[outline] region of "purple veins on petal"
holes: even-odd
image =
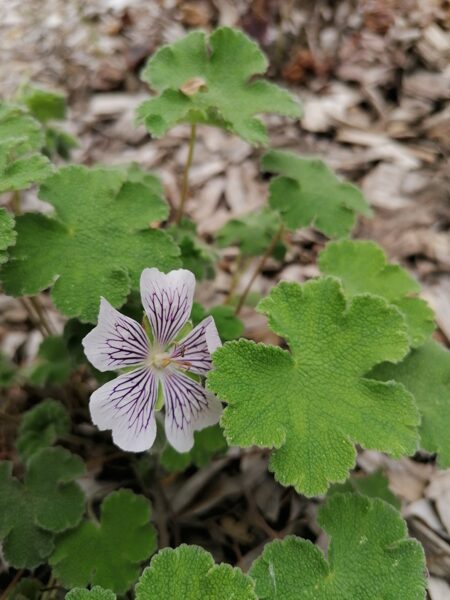
[[[219,400],[195,381],[181,372],[172,369],[166,371],[162,378],[166,414],[165,421],[165,429],[168,442],[179,452],[187,452],[192,448],[194,441],[194,432],[217,423],[221,417],[222,406]]]
[[[189,318],[192,307],[195,284],[195,277],[191,272],[184,269],[175,270],[165,274],[154,268],[142,271],[140,286],[142,302],[151,326],[155,340],[162,345],[166,344],[172,340],[182,328]]]
[[[156,436],[156,425],[154,411],[158,393],[158,378],[154,371],[148,368],[140,368],[122,375],[100,387],[91,395],[90,404],[90,410],[93,423],[102,430],[111,429],[114,443],[119,447],[125,450],[137,452],[149,449],[152,445]]]
[[[221,344],[221,342],[212,316],[206,318],[193,329],[187,336],[177,343],[171,353],[170,358],[177,367],[201,375],[206,375],[212,367],[212,362],[211,355]]]
[[[148,338],[142,326],[132,319],[123,315],[115,309],[111,305],[105,298],[101,298],[100,308],[97,326],[83,339],[84,351],[89,361],[100,371],[106,371],[138,365],[147,359],[149,352]]]

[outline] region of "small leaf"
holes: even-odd
[[[449,433],[450,413],[450,352],[440,344],[433,340],[428,340],[424,345],[413,351],[398,365],[384,364],[376,368],[370,375],[383,381],[394,380],[402,384],[413,394],[422,417],[422,421],[420,426],[421,446],[430,453],[438,453],[438,464],[443,468],[450,468],[450,438]]]
[[[61,437],[69,433],[70,429],[70,418],[68,412],[61,403],[51,399],[48,399],[41,402],[24,414],[18,431],[18,435],[16,445],[22,460],[25,461],[41,449],[51,446]]]
[[[21,107],[0,101],[0,193],[7,191],[24,189],[35,183],[41,182],[52,172],[52,168],[47,158],[38,152],[43,147],[44,141],[44,134],[40,124]]]
[[[260,600],[373,600],[377,598],[388,600],[424,600],[426,585],[424,552],[418,541],[407,538],[407,527],[405,522],[394,508],[379,499],[371,499],[355,494],[335,494],[319,509],[318,522],[331,538],[327,561],[321,551],[310,542],[293,536],[271,542],[265,546],[263,553],[253,564],[249,574],[256,580],[256,592]]]
[[[73,367],[72,360],[63,337],[59,336],[48,336],[41,342],[36,359],[32,365],[27,369],[30,382],[35,385],[42,386],[48,384],[59,384],[65,382],[69,376]]]
[[[116,600],[116,595],[111,590],[107,590],[99,586],[95,586],[90,590],[79,588],[75,588],[69,591],[65,596],[65,600]]]
[[[337,493],[342,493],[349,492],[358,493],[373,498],[377,498],[381,499],[395,507],[396,509],[400,509],[401,503],[399,499],[393,494],[389,488],[389,480],[382,472],[379,471],[363,476],[354,475],[348,479],[344,484],[335,484],[328,489],[327,497]]]
[[[67,316],[78,316],[82,321],[95,322],[98,313],[100,296],[105,296],[116,308],[122,304],[132,288],[137,288],[140,272],[149,265],[166,271],[179,265],[178,249],[165,232],[149,228],[149,223],[167,217],[168,208],[162,199],[154,194],[147,184],[131,182],[126,168],[89,168],[82,166],[70,166],[62,168],[41,186],[40,197],[54,206],[54,217],[30,213],[17,218],[18,241],[3,272],[4,291],[13,295],[34,294],[52,285],[52,297],[57,308]]]
[[[193,272],[197,280],[208,279],[212,279],[215,273],[214,264],[217,258],[216,252],[199,238],[196,233],[196,225],[191,221],[187,219],[182,219],[180,223],[171,225],[167,230],[176,243],[180,248],[183,267]]]
[[[30,577],[22,577],[9,595],[7,596],[7,600],[41,600],[42,596],[42,591],[43,585],[38,579]]]
[[[151,514],[151,507],[148,499],[123,489],[109,495],[102,503],[100,525],[90,521],[84,521],[75,529],[59,537],[56,542],[56,548],[49,561],[53,569],[54,574],[66,587],[83,586],[91,584],[109,588],[117,593],[125,593],[136,581],[140,571],[139,566],[141,562],[149,558],[156,548],[156,534],[153,525],[149,522]]]
[[[175,472],[185,470],[191,463],[200,468],[207,465],[213,457],[226,451],[228,446],[221,429],[217,424],[194,433],[194,445],[190,452],[184,453],[178,453],[172,446],[167,445],[161,455],[161,464],[166,470]]]
[[[229,221],[218,231],[217,240],[219,247],[223,248],[235,245],[239,247],[241,254],[245,256],[257,256],[261,255],[266,251],[279,228],[281,220],[277,212],[266,208],[257,211],[253,211],[243,216]]]
[[[61,120],[65,118],[66,114],[66,98],[64,94],[51,90],[29,85],[26,85],[21,91],[17,101],[26,105],[32,115],[38,120],[44,123],[50,120]]]
[[[411,346],[416,347],[422,344],[431,334],[435,328],[434,314],[425,301],[415,296],[420,289],[418,282],[404,269],[398,265],[388,263],[383,251],[376,243],[360,240],[356,241],[342,240],[341,241],[329,243],[321,253],[318,262],[322,273],[335,276],[341,279],[345,293],[350,297],[356,294],[367,293],[381,296],[394,305],[403,313],[408,326]]]
[[[84,508],[84,495],[74,480],[84,474],[84,467],[80,458],[61,448],[46,448],[35,454],[29,460],[23,484],[11,475],[12,465],[8,462],[0,462],[0,487],[2,491],[0,495],[0,537],[3,541],[3,553],[8,563],[15,568],[33,568],[43,563],[52,552],[54,545],[54,533],[59,533],[77,525],[82,516]]]
[[[13,216],[4,209],[0,207],[0,265],[7,261],[7,249],[15,243],[16,235],[14,228],[14,220]]]
[[[162,550],[156,555],[152,559],[149,567],[145,569],[136,587],[136,600],[223,600],[227,599],[240,600],[256,600],[253,581],[239,569],[223,563],[219,565],[215,564],[212,555],[198,546],[183,544],[176,549],[168,548]]]
[[[213,317],[220,337],[222,341],[229,341],[240,337],[244,332],[244,324],[235,314],[234,307],[222,305],[217,305],[205,310],[202,305],[194,302],[191,317],[194,326],[201,322],[205,318],[209,315]]]
[[[357,214],[371,216],[371,211],[361,191],[354,185],[342,181],[320,160],[313,158],[304,158],[290,152],[271,150],[262,157],[262,170],[279,175],[271,181],[269,191],[269,202],[272,209],[279,211],[286,227],[291,230],[311,226],[331,238],[347,236],[354,226]]]
[[[259,310],[268,316],[270,329],[285,339],[291,351],[243,340],[227,343],[213,354],[214,370],[208,374],[208,385],[227,405],[221,423],[230,445],[276,448],[270,459],[270,468],[282,485],[294,485],[298,492],[311,496],[324,493],[331,482],[344,481],[355,462],[355,443],[398,456],[414,453],[417,445],[417,428],[419,416],[412,397],[403,386],[392,382],[382,384],[364,376],[372,367],[384,361],[399,361],[409,349],[405,322],[398,310],[389,306],[382,298],[366,295],[355,296],[350,303],[346,301],[338,281],[331,278],[322,278],[302,285],[286,282],[279,283],[259,305]]]
[[[146,125],[152,135],[159,137],[178,122],[203,123],[223,128],[256,145],[268,143],[265,125],[253,115],[264,113],[276,113],[298,118],[301,112],[298,104],[287,91],[262,79],[252,79],[256,75],[264,74],[268,66],[267,60],[256,43],[250,40],[243,32],[227,27],[221,27],[212,33],[208,41],[204,32],[194,31],[172,44],[160,48],[150,59],[143,73],[143,78],[159,95],[143,103],[138,109],[138,119]]]

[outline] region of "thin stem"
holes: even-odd
[[[19,570],[15,575],[7,587],[2,594],[0,598],[0,600],[6,600],[14,589],[24,572],[23,570]]]
[[[35,327],[39,330],[43,337],[47,337],[48,334],[46,329],[45,329],[40,321],[39,317],[36,313],[32,305],[27,297],[18,298],[28,314],[29,318]]]
[[[193,158],[196,138],[196,124],[192,122],[191,126],[191,130],[189,144],[188,154],[186,162],[183,173],[182,187],[181,194],[180,204],[178,208],[176,219],[176,224],[180,223],[184,213],[184,210],[188,195],[189,189],[189,173]]]
[[[230,304],[239,282],[242,273],[246,266],[248,262],[240,252],[236,261],[236,265],[233,273],[231,278],[230,285],[225,297],[224,301],[224,305],[228,305]]]
[[[274,249],[281,238],[284,232],[284,226],[285,225],[281,224],[269,245],[264,254],[260,259],[252,276],[240,298],[235,310],[235,314],[238,315],[242,308],[254,282],[259,274],[263,269],[268,259],[272,254]]]
[[[47,335],[50,336],[54,335],[55,333],[48,319],[43,307],[41,305],[38,296],[32,296],[28,299],[36,312],[43,327],[47,331]]]

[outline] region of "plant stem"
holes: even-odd
[[[191,130],[189,144],[188,154],[186,162],[183,173],[182,187],[181,194],[180,204],[178,208],[177,215],[175,220],[178,225],[183,217],[184,212],[185,204],[187,200],[189,189],[189,173],[193,158],[196,138],[196,124],[192,122],[191,126]]]
[[[2,594],[0,598],[0,600],[7,600],[13,590],[23,574],[23,569],[22,569],[18,571],[17,572],[7,587]]]
[[[41,305],[38,296],[29,296],[29,300],[39,318],[39,320],[43,327],[46,331],[48,336],[56,335],[48,319],[43,307]]]
[[[268,259],[271,255],[275,247],[280,240],[284,232],[284,226],[285,225],[281,224],[265,252],[263,256],[259,260],[255,270],[239,300],[236,306],[235,313],[237,315],[239,314],[250,291],[252,286],[258,275],[264,267]]]
[[[48,333],[40,321],[39,316],[35,312],[33,307],[29,301],[28,297],[20,297],[19,300],[25,309],[28,314],[30,320],[33,324],[40,332],[44,336],[42,337],[47,337]]]
[[[224,300],[224,305],[229,305],[232,299],[234,293],[237,287],[242,273],[248,263],[247,262],[241,252],[237,257],[235,269],[232,275],[229,288]]]

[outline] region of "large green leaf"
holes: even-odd
[[[367,293],[381,296],[394,305],[403,313],[408,326],[411,346],[416,347],[423,343],[431,334],[435,328],[434,314],[425,301],[417,297],[420,287],[417,281],[404,269],[399,265],[388,263],[386,256],[382,249],[374,242],[361,240],[343,240],[329,243],[321,253],[319,257],[319,266],[323,274],[337,276],[342,282],[346,294],[350,297],[356,294]]]
[[[82,321],[93,322],[97,319],[100,296],[104,296],[116,307],[122,305],[131,289],[137,287],[141,271],[150,265],[166,271],[179,266],[179,250],[165,232],[150,228],[150,223],[167,218],[168,206],[147,184],[132,181],[126,168],[89,168],[82,166],[70,166],[62,168],[41,186],[40,197],[54,206],[55,214],[51,217],[41,214],[27,214],[18,218],[16,224],[18,238],[2,276],[6,292],[15,295],[35,294],[52,285],[52,297],[59,310],[67,316],[78,316]]]
[[[280,212],[283,222],[287,228],[293,230],[304,227],[312,226],[331,238],[347,236],[354,226],[357,214],[371,216],[371,211],[361,191],[350,183],[341,181],[320,159],[302,157],[290,152],[275,150],[271,150],[262,157],[262,170],[278,175],[270,183],[269,203],[272,208]]]
[[[384,381],[393,380],[401,383],[413,394],[422,417],[422,421],[420,426],[421,446],[429,452],[438,454],[438,462],[442,468],[450,468],[450,437],[449,433],[450,413],[450,352],[440,344],[433,340],[428,340],[424,345],[413,351],[400,363],[395,365],[387,364],[381,365],[374,370],[371,375]]]
[[[331,482],[344,481],[355,462],[355,444],[387,452],[396,457],[416,452],[419,417],[412,395],[400,384],[375,381],[365,375],[374,366],[385,361],[397,361],[403,358],[409,347],[405,321],[397,309],[389,306],[382,298],[360,294],[347,303],[338,281],[332,278],[324,278],[301,285],[285,282],[278,284],[259,305],[259,310],[267,315],[271,329],[286,340],[291,351],[246,340],[227,343],[213,355],[214,370],[208,375],[208,387],[227,403],[221,422],[229,444],[244,447],[255,445],[277,449],[271,455],[270,468],[282,484],[295,486],[298,491],[310,496],[324,493]]]
[[[331,539],[327,560],[319,549],[310,542],[293,536],[267,544],[262,555],[253,564],[250,574],[256,581],[256,592],[260,600],[424,600],[426,584],[424,552],[417,540],[407,539],[407,526],[395,509],[381,500],[368,498],[355,494],[337,494],[329,499],[319,511],[318,521]]]
[[[54,533],[59,533],[77,525],[81,518],[84,510],[84,495],[74,480],[84,474],[84,467],[80,458],[61,448],[46,448],[33,455],[28,463],[23,484],[11,475],[12,465],[8,462],[0,462],[0,537],[3,541],[2,547],[5,558],[12,567],[19,568],[34,568],[46,560],[54,548]]]
[[[149,558],[156,548],[156,535],[154,527],[150,522],[151,510],[150,502],[142,496],[137,495],[126,489],[122,489],[109,495],[103,502],[101,508],[101,518],[99,524],[89,521],[84,521],[75,529],[58,538],[55,551],[52,555],[50,561],[54,574],[66,587],[85,586],[89,584],[98,585],[112,590],[117,593],[125,593],[137,579],[140,571],[139,564]]]
[[[227,27],[221,27],[213,32],[208,41],[205,33],[198,31],[192,32],[173,44],[160,48],[150,60],[143,73],[143,78],[159,95],[143,103],[138,110],[138,117],[154,136],[160,136],[178,122],[203,123],[220,127],[232,132],[253,144],[267,144],[267,133],[264,124],[253,115],[270,112],[296,117],[300,117],[300,107],[288,92],[277,86],[262,79],[253,80],[253,76],[264,74],[268,66],[267,60],[256,43],[250,40],[243,32]]]
[[[250,578],[237,568],[233,568],[227,564],[216,565],[211,554],[199,547],[182,544],[177,549],[165,548],[153,557],[149,567],[144,571],[136,587],[136,600],[257,600],[254,590],[254,585]]]

